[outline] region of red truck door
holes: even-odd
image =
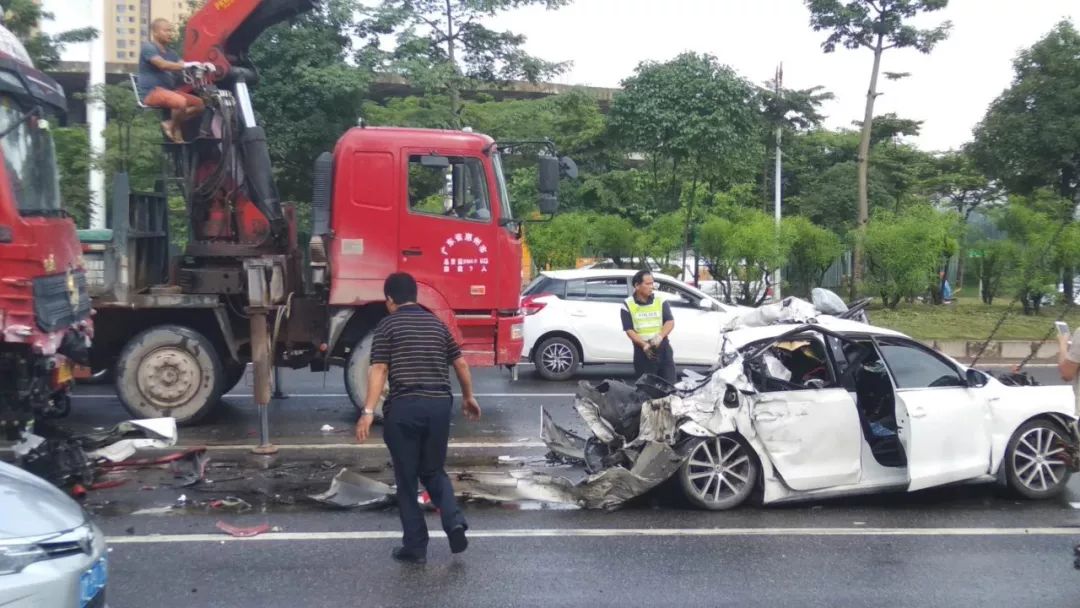
[[[407,150],[402,159],[406,164],[406,204],[402,205],[399,227],[400,269],[413,275],[419,283],[427,285],[442,295],[451,309],[459,314],[471,312],[490,314],[496,307],[498,271],[494,253],[497,246],[497,230],[492,209],[486,159],[482,156],[434,154],[429,150]]]

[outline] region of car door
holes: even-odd
[[[846,389],[837,384],[835,370],[831,364],[826,365],[827,376],[824,380],[824,388],[808,389],[783,378],[762,361],[751,374],[756,387],[768,389],[754,397],[750,415],[753,426],[771,462],[788,486],[796,490],[805,491],[859,483],[861,475],[861,429],[854,399]],[[814,349],[825,361],[829,361],[819,337],[799,337],[812,341]]]
[[[681,365],[713,365],[717,363],[719,354],[723,314],[717,310],[701,308],[701,297],[669,280],[656,278],[656,295],[669,303],[675,325],[669,339],[673,350],[675,362]]]
[[[622,328],[621,311],[630,292],[629,279],[625,276],[612,276],[567,281],[566,301],[572,327],[584,350],[586,363],[627,363],[633,360],[632,344]]]
[[[909,491],[974,478],[989,472],[991,448],[989,406],[976,390],[968,387],[964,374],[951,362],[918,343],[901,338],[879,338],[876,342],[894,383],[896,395],[896,412],[899,437],[906,453],[910,478]]]

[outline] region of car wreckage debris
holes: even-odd
[[[322,504],[341,509],[368,508],[375,508],[384,506],[394,501],[394,488],[384,483],[343,468],[332,480],[329,488],[326,492],[308,496],[313,500]]]

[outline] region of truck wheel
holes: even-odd
[[[147,329],[136,336],[123,348],[116,367],[116,387],[119,398],[130,413],[139,418],[174,417],[179,425],[193,425],[207,414],[220,398],[223,381],[223,369],[219,356],[210,341],[194,330],[182,326],[164,325]]]
[[[347,394],[358,413],[362,411],[366,399],[368,384],[368,377],[373,339],[373,334],[369,332],[352,350],[345,368],[345,383]],[[383,416],[382,407],[388,390],[384,387],[383,396],[379,401],[375,410],[375,421],[381,421]]]
[[[580,357],[576,346],[568,339],[556,336],[545,339],[534,350],[534,362],[537,373],[544,379],[552,381],[562,381],[570,379],[575,375],[580,364]]]
[[[240,363],[230,359],[223,363],[222,386],[220,393],[223,396],[235,388],[243,379],[247,367],[246,363]]]

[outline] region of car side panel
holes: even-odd
[[[991,463],[990,472],[996,474],[1002,463],[1007,445],[1013,434],[1020,425],[1034,417],[1048,414],[1062,420],[1076,421],[1074,398],[1072,387],[1068,385],[1054,386],[1042,386],[1008,387],[991,378],[987,386],[977,390],[984,391],[990,404],[991,424]]]

